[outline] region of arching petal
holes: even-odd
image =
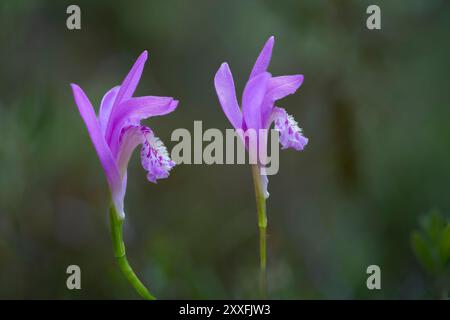
[[[267,91],[267,95],[271,100],[276,101],[296,92],[298,88],[302,85],[304,79],[304,75],[289,75],[285,76],[272,77],[269,81]]]
[[[113,104],[114,104],[117,95],[119,90],[120,86],[116,86],[108,91],[104,96],[102,99],[100,106],[98,118],[99,120],[100,127],[104,136],[105,136],[106,131]]]
[[[303,81],[303,75],[290,75],[286,76],[273,77],[269,79],[267,87],[267,91],[265,96],[261,108],[263,128],[269,128],[271,123],[271,118],[274,106],[274,104],[276,101],[296,92],[296,91],[301,85]]]
[[[250,75],[250,79],[264,72],[266,72],[270,63],[273,48],[274,44],[274,36],[271,36],[267,41],[264,46],[259,55],[254,65]]]
[[[81,116],[84,121],[93,144],[105,173],[107,180],[116,208],[121,216],[123,213],[123,203],[120,198],[122,184],[118,170],[114,159],[101,131],[95,112],[88,98],[80,87],[75,84],[71,84],[72,89],[75,101]]]
[[[226,116],[232,125],[236,129],[241,129],[243,120],[242,115],[236,96],[235,87],[232,74],[230,69],[227,63],[223,63],[215,75],[214,82],[217,95],[222,108]]]
[[[246,124],[247,128],[251,128],[257,130],[262,128],[262,113],[261,106],[266,93],[267,85],[269,79],[271,75],[267,71],[254,77],[248,81],[246,86],[244,90],[242,101],[242,109],[244,120]]]
[[[127,119],[131,122],[136,123],[144,119],[154,116],[159,116],[167,114],[174,111],[178,105],[178,101],[173,99],[172,97],[146,96],[142,97],[131,98],[127,100],[122,102],[117,108],[113,122],[114,126],[123,119]]]
[[[141,120],[154,116],[158,116],[170,113],[175,110],[179,102],[170,97],[164,97],[148,96],[144,97],[132,98],[124,101],[115,108],[114,115],[110,118],[111,132],[111,137],[107,140],[111,148],[113,155],[117,155],[120,135],[123,128],[128,125],[138,125]]]

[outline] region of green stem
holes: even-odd
[[[149,300],[154,300],[156,299],[147,289],[142,283],[132,269],[128,262],[126,256],[125,245],[123,241],[123,221],[118,215],[113,205],[110,209],[110,214],[111,234],[115,256],[118,263],[120,269],[126,278],[131,284],[139,294],[143,298]]]
[[[260,169],[258,165],[252,165],[252,173],[253,177],[256,200],[257,211],[259,232],[259,239],[260,261],[260,288],[261,298],[267,298],[267,283],[266,266],[267,262],[266,255],[266,233],[267,225],[266,206],[266,202],[262,185],[260,173]]]

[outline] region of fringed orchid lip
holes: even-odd
[[[149,128],[145,127],[143,131],[145,139],[142,146],[141,155],[141,163],[143,167],[147,170],[147,179],[152,182],[156,183],[158,179],[163,179],[168,177],[171,169],[175,166],[175,162],[170,159],[168,152],[165,146],[161,140],[157,137],[154,134]]]
[[[280,144],[282,145],[282,149],[292,148],[298,151],[302,151],[308,142],[308,138],[304,137],[302,134],[302,130],[292,116],[287,113],[284,109],[275,107],[273,112],[274,120],[274,125],[275,129],[280,133]]]

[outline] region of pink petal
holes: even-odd
[[[270,125],[270,119],[274,106],[274,102],[296,92],[303,82],[303,75],[290,75],[284,76],[274,77],[270,78],[268,82],[266,95],[262,104],[261,111],[262,109],[262,117],[263,127],[268,128]]]
[[[116,107],[123,101],[129,99],[133,94],[138,84],[142,74],[145,63],[149,54],[145,50],[138,58],[122,83],[115,99],[113,106],[111,107],[110,116],[107,127],[105,136],[107,137],[107,141],[109,141],[111,137],[112,131],[112,126],[111,119],[114,115]]]
[[[138,122],[141,120],[146,119],[152,116],[159,116],[167,114],[174,111],[178,105],[178,101],[173,99],[172,97],[148,96],[144,96],[142,97],[131,98],[122,102],[121,104],[117,106],[117,109],[115,113],[114,124],[121,119],[125,118],[132,122]]]
[[[215,88],[221,105],[224,112],[230,122],[235,129],[239,129],[242,128],[242,113],[238,104],[236,96],[235,87],[232,74],[230,69],[227,63],[223,63],[217,72],[214,79]]]
[[[93,144],[105,173],[116,207],[116,209],[123,212],[123,203],[121,203],[120,198],[122,182],[114,159],[102,133],[94,110],[88,98],[80,87],[75,84],[71,84],[72,89],[75,101],[81,116],[84,121]]]
[[[267,95],[271,100],[276,101],[296,92],[298,88],[302,85],[304,79],[304,75],[289,75],[285,76],[274,77],[269,80],[268,87]]]
[[[268,67],[270,63],[272,52],[274,44],[274,36],[271,36],[267,41],[264,46],[259,55],[255,63],[250,76],[250,79],[264,72],[266,72]]]
[[[252,78],[248,81],[246,86],[244,90],[242,101],[242,110],[245,122],[247,128],[259,129],[262,128],[262,111],[261,109],[263,100],[266,92],[267,86],[268,81],[271,75],[267,71]]]
[[[124,80],[121,85],[117,97],[115,105],[117,105],[124,100],[129,99],[133,94],[140,80],[143,70],[146,61],[148,57],[147,51],[144,51],[138,58]]]
[[[120,86],[116,86],[108,91],[104,96],[101,102],[99,112],[99,122],[103,135],[105,135],[112,107],[114,103],[119,90]]]
[[[127,125],[138,125],[141,120],[154,116],[158,116],[167,114],[175,110],[179,102],[170,97],[145,96],[146,97],[131,98],[120,103],[115,109],[110,121],[111,134],[109,138],[107,135],[107,140],[111,148],[113,155],[116,155],[118,151],[119,140],[122,129]]]

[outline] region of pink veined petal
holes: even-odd
[[[274,107],[272,117],[274,124],[275,129],[280,133],[280,144],[282,145],[282,149],[292,148],[298,151],[302,151],[308,143],[308,138],[303,136],[302,130],[292,116],[288,114],[283,108]]]
[[[114,114],[110,120],[111,132],[111,136],[109,140],[107,139],[112,151],[113,155],[117,155],[119,144],[119,139],[123,128],[128,125],[138,125],[141,120],[154,116],[158,116],[167,114],[175,110],[179,102],[170,97],[145,96],[147,97],[143,97],[131,98],[124,101],[115,108]]]
[[[217,72],[215,76],[214,81],[216,91],[219,101],[224,112],[230,122],[235,129],[241,129],[243,120],[242,113],[239,106],[237,101],[235,87],[232,74],[230,69],[227,63],[223,63]]]
[[[102,99],[100,106],[98,118],[99,120],[100,127],[104,136],[105,136],[106,131],[111,111],[120,87],[121,86],[116,86],[108,91],[104,96]]]
[[[89,100],[81,88],[75,84],[71,84],[72,89],[75,101],[81,116],[84,121],[93,144],[105,173],[112,195],[116,208],[121,215],[123,212],[123,204],[120,200],[120,196],[122,184],[118,170],[114,159],[101,131],[95,112]]]
[[[304,79],[304,75],[289,75],[285,76],[272,77],[269,81],[267,91],[267,95],[271,100],[276,101],[296,92],[298,88],[302,85]]]
[[[262,120],[262,116],[261,109],[263,100],[265,96],[268,81],[271,75],[267,71],[252,78],[248,81],[243,93],[242,104],[242,111],[245,123],[247,128],[251,128],[257,130],[263,127]]]
[[[274,36],[271,36],[267,41],[264,46],[259,55],[254,65],[250,75],[250,79],[260,74],[261,73],[266,72],[270,63],[273,48],[275,39],[274,40]]]

